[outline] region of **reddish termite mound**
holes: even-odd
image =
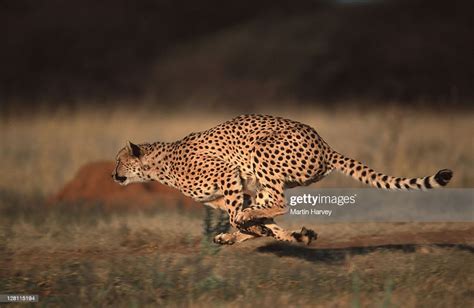
[[[54,204],[60,202],[84,202],[84,204],[94,204],[101,203],[107,208],[111,208],[115,207],[136,209],[150,208],[155,206],[174,207],[181,206],[186,209],[199,209],[203,206],[183,195],[177,190],[161,184],[154,182],[135,184],[131,184],[127,186],[121,186],[113,181],[111,177],[112,172],[115,167],[115,163],[108,161],[97,162],[89,163],[81,167],[73,179],[69,182],[54,196],[50,200],[50,204]]]

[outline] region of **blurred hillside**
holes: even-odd
[[[335,1],[306,0],[294,2],[279,0],[225,2],[213,0],[194,1],[174,0],[101,1],[17,0],[0,0],[0,34],[3,39],[0,51],[0,98],[4,101],[27,104],[46,101],[53,105],[78,100],[83,102],[119,98],[130,101],[145,97],[161,102],[190,101],[194,103],[222,101],[239,103],[260,100],[290,99],[300,103],[317,100],[333,101],[379,99],[406,102],[428,101],[432,104],[463,104],[474,98],[474,67],[472,31],[474,24],[472,13],[474,5],[470,0],[439,1],[433,0],[368,1],[342,4]]]

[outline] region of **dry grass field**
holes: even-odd
[[[41,306],[223,306],[248,307],[258,305],[341,307],[468,307],[474,305],[474,223],[372,223],[322,224],[314,227],[321,237],[310,247],[281,244],[269,239],[260,239],[229,247],[218,247],[209,242],[209,232],[203,232],[203,214],[160,209],[159,199],[154,210],[103,212],[100,204],[85,208],[79,203],[45,207],[45,200],[72,178],[80,166],[92,161],[113,159],[126,140],[137,142],[177,139],[193,131],[205,130],[238,114],[220,107],[218,111],[196,111],[191,104],[184,111],[160,110],[146,108],[114,110],[88,109],[69,111],[42,111],[26,116],[2,115],[0,123],[0,167],[3,175],[0,179],[0,294],[39,294]],[[474,188],[474,113],[470,111],[444,111],[425,109],[402,109],[394,105],[356,108],[318,108],[316,104],[314,108],[296,110],[291,107],[255,109],[251,111],[284,116],[312,125],[333,148],[386,173],[403,176],[425,176],[443,168],[451,168],[455,175],[450,187]],[[314,186],[321,187],[363,187],[359,183],[335,173]]]

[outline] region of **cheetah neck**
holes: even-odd
[[[160,183],[168,186],[175,187],[175,180],[171,172],[172,167],[169,158],[172,151],[173,145],[172,143],[160,142],[156,142],[152,144],[152,150],[147,156],[153,172],[151,174],[151,179]]]

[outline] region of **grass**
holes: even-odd
[[[279,243],[268,239],[261,239],[216,250],[210,243],[204,244],[203,222],[200,216],[180,215],[172,211],[149,213],[101,213],[85,209],[72,213],[63,208],[35,209],[18,207],[15,214],[1,215],[0,288],[3,293],[39,294],[41,306],[152,306],[156,305],[179,306],[241,306],[266,305],[315,306],[361,306],[388,307],[388,303],[394,306],[468,306],[474,302],[472,295],[474,264],[472,246],[433,246],[426,250],[424,245],[389,246],[372,248],[350,247],[346,249],[317,249]],[[333,234],[337,243],[339,236],[358,235],[359,224],[345,224],[343,229],[334,224],[322,224],[317,229],[323,234]],[[376,234],[390,229],[393,234],[415,226],[408,224],[379,224],[366,225],[365,230]],[[424,230],[442,230],[463,228],[457,224],[424,224]]]
[[[47,197],[60,189],[84,163],[96,160],[112,160],[127,138],[134,141],[174,140],[194,131],[206,129],[235,115],[229,112],[213,113],[192,110],[179,112],[140,108],[136,110],[90,110],[43,112],[26,117],[1,116],[0,137],[4,144],[0,149],[0,167],[4,175],[0,179],[0,293],[40,294],[40,306],[222,306],[239,307],[279,305],[289,306],[414,307],[420,306],[447,307],[473,306],[474,265],[472,223],[370,223],[322,224],[314,227],[320,236],[321,243],[345,243],[356,237],[387,236],[409,232],[414,234],[432,231],[459,231],[469,235],[463,244],[409,243],[403,245],[355,246],[336,248],[322,245],[309,248],[262,239],[222,248],[210,244],[211,233],[222,227],[210,228],[201,215],[160,209],[158,199],[156,208],[145,212],[104,211],[99,203],[84,208],[80,203],[47,207],[43,206]],[[354,109],[293,110],[289,107],[276,110],[253,110],[259,112],[286,116],[312,125],[336,150],[367,163],[375,169],[396,175],[413,176],[430,174],[446,166],[456,171],[451,187],[474,187],[472,130],[474,125],[472,113],[453,112],[447,113],[428,110],[403,110],[393,107],[372,110]],[[316,185],[322,187],[360,187],[359,182],[334,174]],[[292,222],[283,220],[283,225],[296,229]]]

